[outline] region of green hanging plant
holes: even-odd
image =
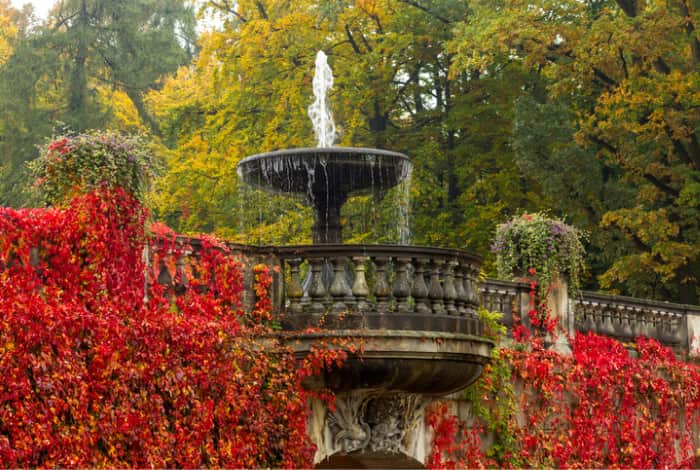
[[[28,165],[33,175],[37,178],[34,186],[40,191],[45,202],[49,204],[61,204],[71,199],[74,195],[100,188],[123,188],[141,201],[152,180],[156,175],[160,167],[155,156],[142,137],[125,135],[108,131],[89,131],[81,134],[59,136],[43,148],[40,157],[32,161]]]
[[[558,219],[548,217],[542,213],[525,213],[497,226],[495,239],[491,247],[496,256],[496,264],[499,276],[505,278],[536,274],[540,289],[547,289],[553,282],[556,276],[561,274],[567,276],[569,292],[574,295],[579,291],[584,270],[584,258],[585,250],[582,243],[584,236],[582,232]]]

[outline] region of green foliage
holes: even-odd
[[[298,211],[299,201],[247,194],[235,173],[235,165],[246,156],[263,151],[315,144],[306,108],[312,102],[311,87],[315,52],[322,48],[327,54],[336,79],[328,99],[340,131],[338,144],[387,148],[406,153],[413,160],[414,170],[410,191],[414,243],[469,248],[485,255],[496,222],[512,215],[516,209],[538,210],[541,203],[536,182],[520,172],[513,160],[509,138],[512,125],[512,100],[524,78],[515,67],[508,73],[448,75],[452,60],[445,48],[453,33],[450,25],[466,17],[468,9],[463,2],[440,0],[423,9],[413,3],[383,0],[285,3],[267,0],[237,2],[235,12],[219,2],[210,4],[225,20],[223,29],[202,36],[200,54],[194,66],[180,69],[177,75],[165,81],[162,89],[149,94],[148,106],[161,122],[167,144],[172,150],[167,173],[159,184],[158,213],[181,231],[216,230],[220,235],[243,231],[242,239],[270,241],[310,240],[290,214]],[[382,202],[368,197],[354,198],[343,208],[344,239],[354,242],[397,242],[396,220],[400,204],[391,192]],[[294,228],[291,234],[277,228],[276,222],[285,220]]]
[[[483,336],[493,340],[498,343],[502,339],[504,338],[507,332],[506,326],[502,323],[503,313],[496,311],[490,311],[482,307],[483,308],[479,308],[478,313],[481,319],[483,327]]]
[[[493,440],[493,444],[486,452],[485,456],[500,462],[513,455],[517,445],[515,433],[515,416],[517,408],[516,395],[513,378],[513,369],[507,358],[510,350],[500,347],[495,347],[491,353],[491,360],[485,367],[479,379],[465,390],[465,399],[471,404],[473,412],[484,426],[484,430]],[[501,344],[506,338],[507,330],[501,321],[503,314],[499,312],[492,312],[480,307],[478,312],[484,326],[484,336],[494,340],[497,344]],[[510,464],[517,466],[516,461]]]
[[[10,52],[7,56],[0,40],[0,108],[4,110],[0,118],[0,166],[5,167],[0,179],[0,204],[16,206],[34,204],[30,195],[21,189],[29,185],[23,163],[39,156],[37,145],[56,134],[106,128],[131,133],[149,131],[157,136],[160,126],[150,115],[143,104],[143,94],[158,87],[162,76],[189,62],[195,51],[194,12],[187,0],[133,0],[128,2],[105,0],[66,0],[58,3],[45,23],[30,18],[30,10],[11,11],[12,35],[6,35]],[[4,25],[0,11],[0,29]]]
[[[86,133],[55,138],[53,142],[44,147],[41,157],[29,163],[29,167],[37,180],[36,184],[47,204],[65,203],[78,193],[88,192],[100,188],[123,188],[138,199],[142,199],[157,172],[160,165],[142,137],[121,135],[116,133],[91,131]]]
[[[496,234],[492,249],[496,253],[498,273],[503,278],[511,278],[515,276],[536,275],[541,289],[547,289],[553,282],[558,274],[566,275],[570,292],[575,294],[580,287],[584,266],[584,248],[581,241],[583,235],[575,228],[557,219],[550,218],[541,213],[530,214],[524,213],[497,227]]]
[[[697,302],[700,273],[700,205],[691,203],[700,168],[700,133],[699,84],[700,42],[697,35],[699,12],[697,2],[658,0],[646,2],[610,1],[580,2],[573,0],[540,2],[535,9],[530,2],[480,0],[472,3],[473,15],[458,24],[449,49],[455,53],[453,73],[500,70],[523,66],[542,80],[523,89],[525,108],[520,112],[525,122],[516,121],[516,151],[542,178],[548,197],[569,203],[587,228],[596,227],[592,237],[597,273],[602,287],[638,295],[672,298],[685,302]],[[556,112],[548,117],[541,112],[545,107]],[[542,127],[553,130],[551,134],[542,134]],[[561,192],[568,184],[574,187],[572,191]]]

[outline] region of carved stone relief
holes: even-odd
[[[310,423],[310,434],[317,443],[316,463],[336,453],[373,452],[402,453],[422,462],[425,458],[425,439],[424,408],[427,401],[421,395],[401,393],[355,392],[337,396],[334,411],[316,403],[313,410],[315,416]]]

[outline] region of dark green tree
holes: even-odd
[[[12,56],[0,68],[0,106],[4,109],[1,146],[3,192],[0,196],[0,203],[16,205],[28,202],[20,189],[24,162],[37,156],[36,146],[53,133],[110,127],[127,127],[118,116],[124,106],[133,107],[136,118],[129,126],[160,135],[159,125],[147,111],[143,103],[144,94],[159,87],[160,79],[191,60],[195,52],[196,35],[193,7],[185,0],[66,0],[58,3],[45,23],[33,22],[14,39]]]

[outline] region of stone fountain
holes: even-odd
[[[238,175],[246,183],[274,192],[303,195],[314,208],[313,245],[271,247],[282,268],[284,296],[277,315],[289,341],[301,358],[318,344],[353,346],[362,354],[349,357],[342,367],[327,371],[306,386],[313,388],[329,388],[337,393],[335,410],[328,409],[323,402],[313,402],[313,418],[307,427],[317,446],[316,463],[323,467],[414,467],[425,462],[430,443],[423,416],[425,405],[434,397],[457,392],[476,380],[488,360],[493,343],[482,336],[482,323],[477,313],[480,259],[460,250],[396,245],[343,245],[339,210],[351,195],[383,192],[399,183],[412,171],[409,158],[400,153],[377,149],[334,147],[335,127],[326,102],[327,91],[332,87],[332,76],[324,53],[318,52],[314,82],[315,102],[308,108],[318,140],[318,147],[282,150],[250,156],[238,163]],[[307,282],[301,283],[302,271],[307,271]]]
[[[341,207],[350,196],[371,193],[383,193],[407,177],[411,170],[409,157],[400,153],[380,149],[337,147],[332,146],[336,138],[335,126],[326,101],[327,91],[332,88],[333,78],[324,53],[320,50],[316,60],[316,71],[313,84],[316,99],[309,109],[309,115],[313,123],[319,147],[282,150],[249,156],[240,162],[237,169],[240,178],[247,183],[266,190],[288,194],[304,195],[313,208],[314,222],[312,229],[313,243],[342,243],[340,216]]]

